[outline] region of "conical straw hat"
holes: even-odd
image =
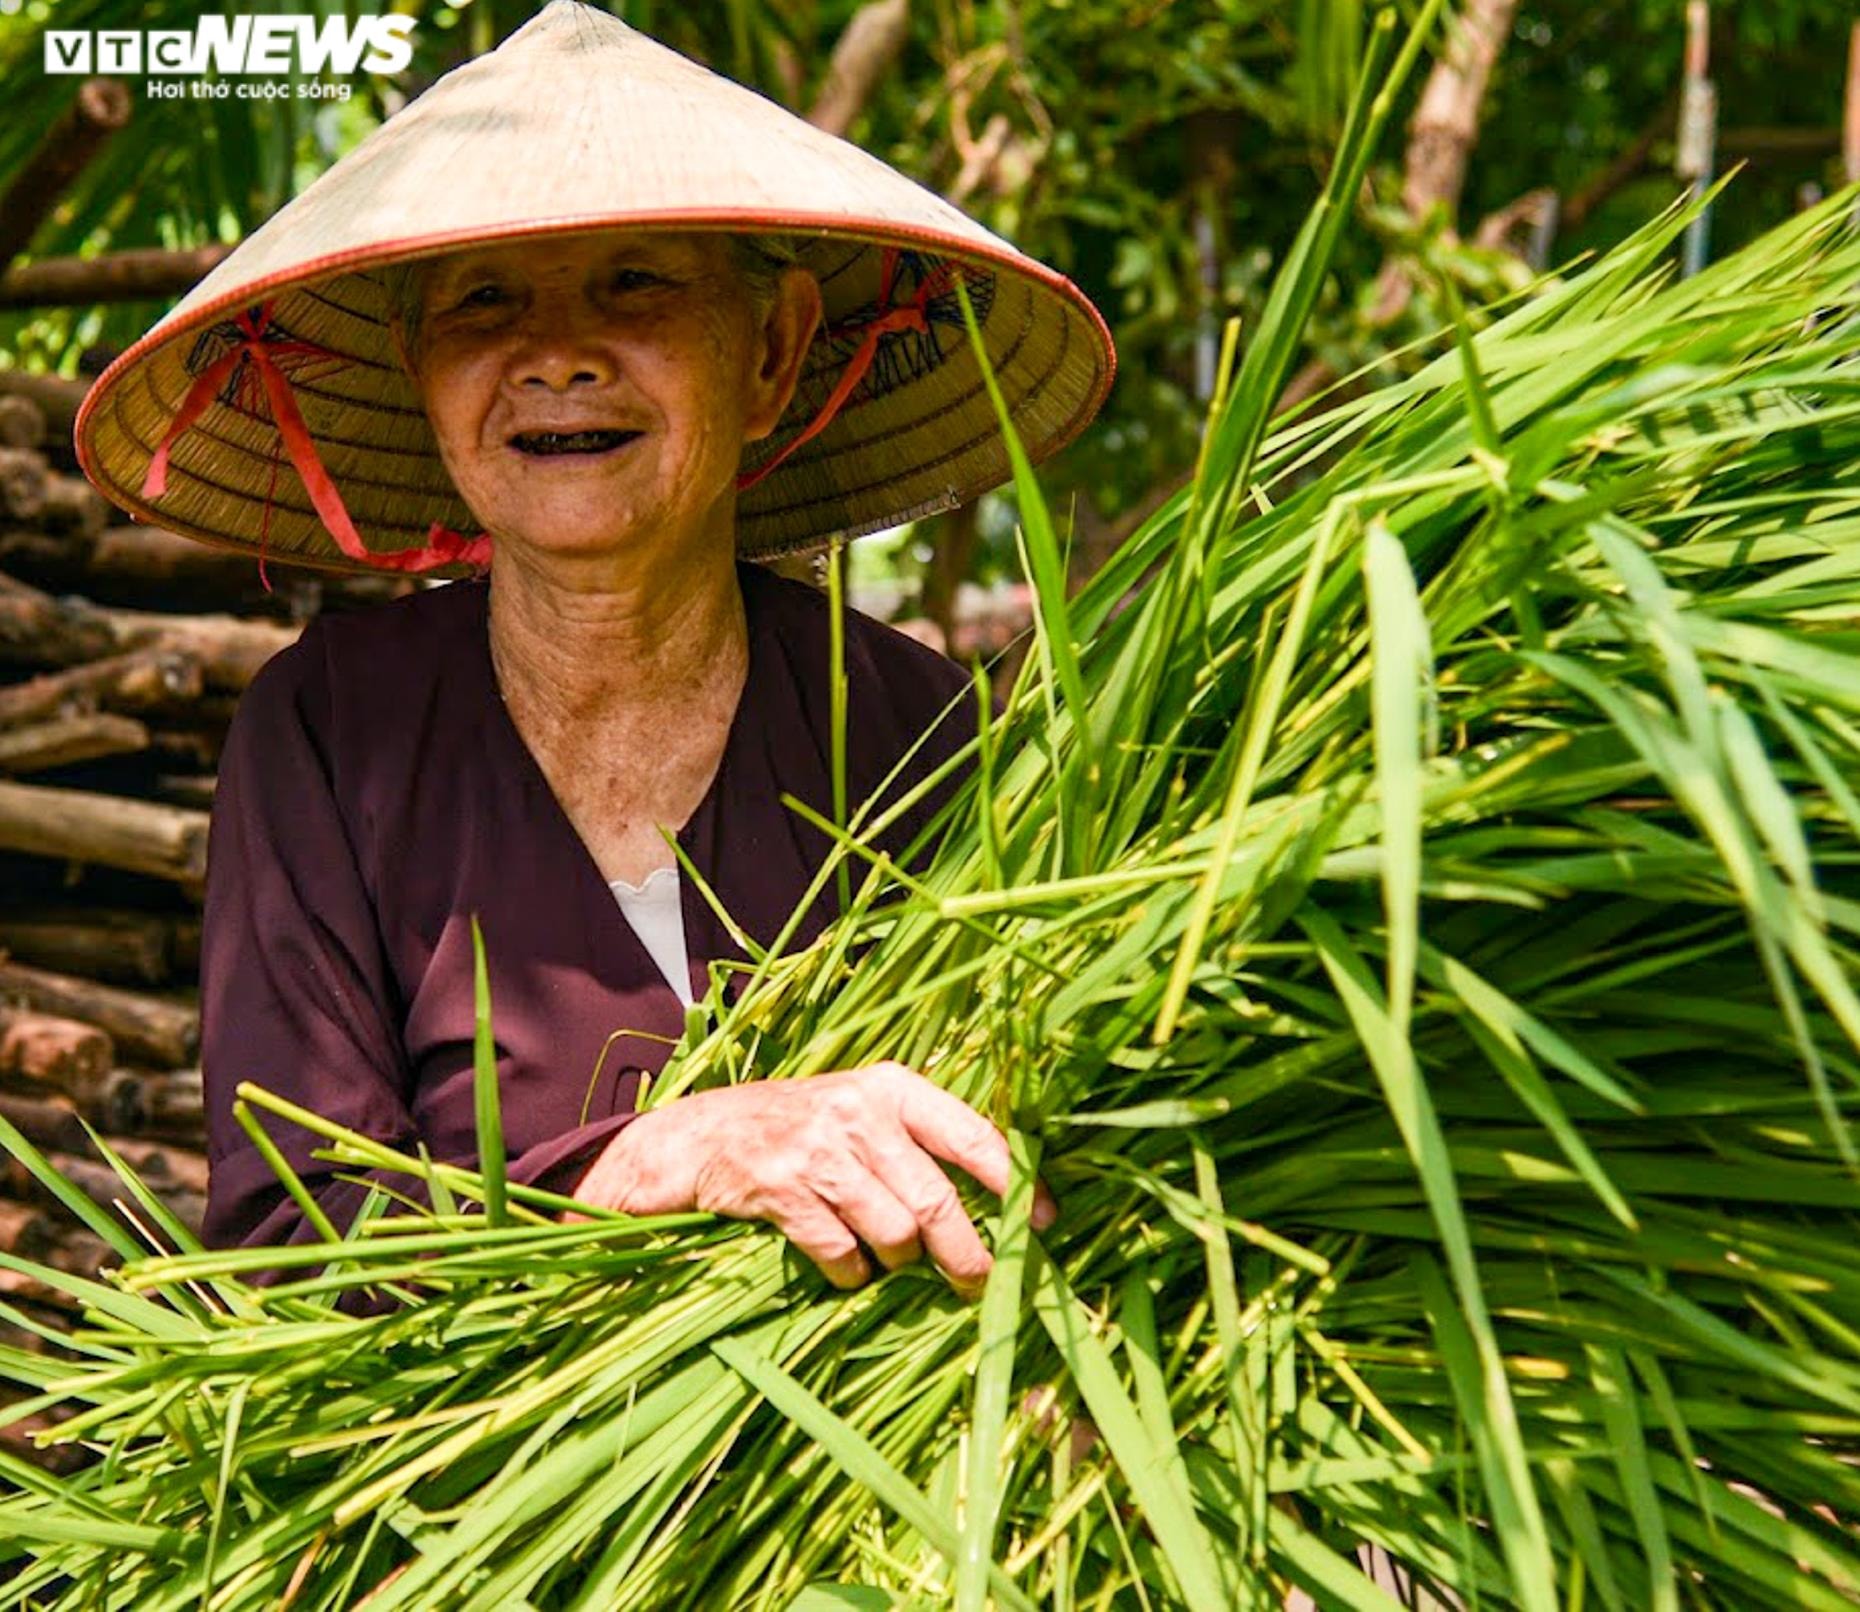
[[[738,550],[749,559],[800,551],[955,506],[1010,478],[1009,459],[951,282],[962,277],[1017,432],[1036,463],[1074,438],[1099,408],[1116,361],[1105,322],[1078,288],[888,165],[579,0],[553,0],[494,51],[446,74],[253,233],[93,384],[75,425],[79,458],[90,481],[130,514],[214,544],[332,570],[387,568],[450,575],[488,562],[490,541],[456,492],[388,329],[388,265],[487,242],[608,228],[713,229],[788,237],[821,284],[825,310],[793,401],[772,437],[746,446],[737,503]]]

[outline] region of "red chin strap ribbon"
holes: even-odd
[[[862,379],[874,359],[882,336],[907,329],[926,334],[929,328],[927,309],[931,299],[950,290],[957,270],[946,262],[927,275],[907,303],[895,304],[891,301],[899,253],[896,247],[884,247],[877,318],[862,309],[823,333],[829,342],[864,334],[833,392],[807,427],[760,467],[735,478],[739,493],[756,485],[794,452],[827,427]]]
[[[249,383],[254,371],[283,444],[320,519],[345,556],[378,569],[418,573],[461,562],[483,569],[490,564],[492,543],[488,533],[470,539],[434,521],[422,548],[376,553],[364,545],[302,419],[280,361],[301,365],[307,361],[350,362],[347,358],[317,344],[270,334],[271,301],[237,315],[236,323],[244,337],[195,378],[152,457],[140,494],[151,501],[164,496],[169,458],[175,441],[198,420],[232,372],[239,370],[236,396],[255,413],[258,399]],[[259,571],[262,579],[272,497],[268,488],[261,523]],[[274,490],[278,463],[273,460],[272,486]]]

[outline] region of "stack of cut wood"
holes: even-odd
[[[199,916],[215,765],[232,709],[255,672],[319,610],[380,601],[425,584],[400,578],[321,578],[277,568],[266,591],[253,560],[122,518],[80,476],[71,444],[74,415],[87,383],[0,369],[0,1113],[101,1204],[127,1195],[86,1134],[84,1121],[102,1133],[184,1223],[199,1227],[206,1185],[197,1006]],[[11,1159],[0,1153],[0,1249],[87,1276],[105,1262],[106,1248]],[[41,1284],[0,1269],[0,1298],[33,1322],[61,1329],[68,1301]],[[0,1443],[22,1450],[28,1427],[0,1430]],[[31,1346],[30,1330],[6,1324],[0,1336]]]

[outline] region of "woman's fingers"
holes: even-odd
[[[848,1180],[834,1188],[816,1181],[814,1189],[831,1210],[870,1248],[887,1270],[895,1270],[920,1258],[922,1251],[918,1218],[886,1181],[860,1167],[849,1173]]]
[[[837,1288],[856,1289],[869,1281],[872,1271],[853,1233],[836,1211],[817,1193],[796,1194],[793,1203],[769,1217],[778,1230],[821,1270],[822,1274]]]
[[[1002,1198],[1006,1195],[1010,1174],[1010,1155],[1006,1137],[991,1121],[957,1097],[903,1065],[890,1066],[906,1079],[899,1106],[900,1119],[908,1133],[924,1150],[957,1165]],[[1057,1215],[1057,1205],[1043,1183],[1036,1182],[1032,1220],[1036,1229],[1045,1230]]]
[[[964,1207],[953,1183],[927,1152],[905,1140],[896,1147],[881,1151],[874,1162],[887,1189],[911,1219],[932,1259],[960,1292],[975,1293],[985,1282],[993,1261]]]

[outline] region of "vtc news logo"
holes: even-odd
[[[44,41],[44,67],[47,74],[196,75],[212,70],[222,74],[265,75],[369,72],[389,75],[404,70],[413,58],[409,36],[417,19],[393,14],[350,21],[340,16],[319,21],[303,15],[202,16],[190,30],[47,30]]]

